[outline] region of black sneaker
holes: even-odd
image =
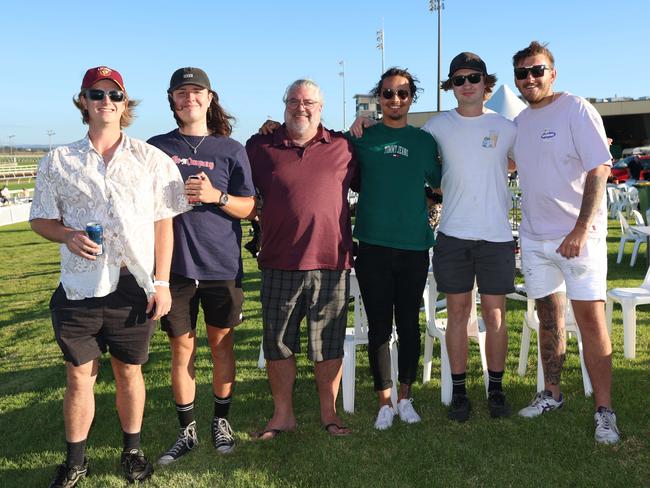
[[[507,404],[505,393],[502,391],[493,391],[488,394],[488,407],[490,414],[492,418],[499,418],[508,417],[511,413],[511,409],[508,403]]]
[[[198,445],[198,439],[196,429],[196,422],[192,421],[188,426],[181,428],[176,441],[170,449],[162,455],[158,461],[158,464],[163,465],[170,464],[186,454],[196,446]]]
[[[57,473],[55,478],[49,486],[49,488],[71,488],[77,485],[79,481],[87,476],[88,472],[88,462],[85,457],[83,464],[68,468],[65,462],[57,467]]]
[[[232,429],[227,419],[224,418],[214,417],[212,421],[212,439],[214,447],[220,452],[225,454],[231,452],[234,448],[235,442]]]
[[[448,411],[448,418],[455,421],[460,422],[464,422],[468,420],[470,415],[471,408],[471,404],[469,400],[466,395],[462,394],[456,394],[452,396],[452,402],[450,407]]]
[[[126,479],[131,483],[138,481],[143,481],[149,478],[153,473],[153,466],[145,457],[141,449],[131,449],[130,451],[121,453],[121,464],[123,468]]]

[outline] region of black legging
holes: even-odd
[[[415,381],[420,353],[420,342],[419,312],[429,265],[429,251],[404,250],[374,245],[360,242],[358,256],[355,262],[355,270],[368,319],[369,340],[368,351],[370,366],[376,391],[392,388],[390,354],[389,347],[393,321],[393,309],[398,337],[398,379],[401,384],[410,385]]]

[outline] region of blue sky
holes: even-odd
[[[141,100],[135,123],[128,130],[130,135],[143,139],[175,128],[165,95],[171,73],[180,66],[198,66],[207,71],[224,107],[238,119],[233,136],[243,144],[267,116],[282,119],[284,88],[296,78],[309,77],[320,83],[325,95],[323,123],[334,130],[343,128],[343,86],[339,61],[345,61],[346,125],[350,124],[354,115],[354,93],[367,93],[381,75],[381,53],[376,47],[376,30],[385,27],[385,66],[404,66],[418,77],[424,90],[412,112],[436,109],[437,19],[428,9],[428,0],[376,1],[203,1],[187,2],[114,0],[110,2],[58,1],[6,1],[1,8],[0,39],[2,68],[0,79],[0,145],[9,144],[8,135],[15,135],[14,144],[47,144],[47,130],[54,130],[53,143],[60,144],[80,139],[86,131],[70,99],[77,93],[85,69],[101,64],[121,71],[130,97]],[[446,0],[442,18],[442,75],[445,79],[450,60],[460,51],[476,51],[487,63],[488,71],[513,88],[511,55],[534,39],[548,43],[555,56],[558,79],[555,88],[587,97],[650,96],[650,28],[650,3],[646,0],[601,1],[575,0],[551,0],[534,2]],[[452,95],[442,95],[442,109],[454,107]]]

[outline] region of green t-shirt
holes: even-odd
[[[355,147],[355,155],[360,165],[360,191],[357,205],[354,237],[363,242],[388,247],[411,250],[427,250],[435,243],[433,232],[429,225],[424,185],[426,181],[433,189],[440,186],[441,172],[436,141],[430,134],[414,127],[391,128],[380,123],[364,130],[363,136],[358,139],[348,134],[349,139]]]

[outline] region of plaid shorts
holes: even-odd
[[[263,269],[261,295],[263,322],[263,344],[265,359],[270,360],[286,359],[300,351],[300,322],[306,316],[308,329],[308,357],[315,362],[342,358],[347,322],[349,287],[349,270],[325,270],[291,271],[271,269]]]

